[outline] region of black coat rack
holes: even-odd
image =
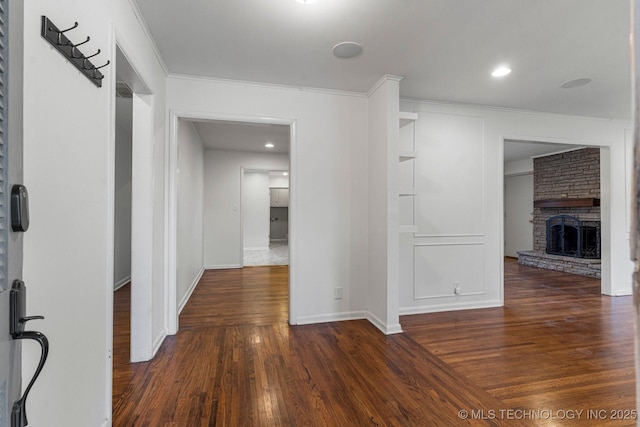
[[[101,87],[104,76],[99,70],[110,64],[109,60],[102,66],[96,67],[89,59],[95,57],[102,51],[99,49],[92,55],[86,56],[77,48],[90,40],[89,35],[84,42],[76,44],[72,43],[66,36],[65,33],[78,27],[78,22],[75,22],[74,26],[64,30],[59,30],[57,26],[46,16],[42,16],[42,22],[41,35],[46,40],[63,55],[91,81],[98,87]]]

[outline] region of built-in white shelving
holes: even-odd
[[[399,127],[401,128],[411,123],[416,121],[418,118],[418,113],[400,112],[399,115]]]
[[[399,194],[401,196],[414,196],[416,195],[416,191],[415,188],[402,188],[404,189],[400,189]]]
[[[417,151],[411,150],[401,150],[399,153],[399,161],[402,162],[415,159],[417,156]]]
[[[415,225],[400,225],[399,228],[399,232],[402,233],[413,233],[417,232],[417,226]]]
[[[399,127],[401,128],[415,122],[418,118],[418,113],[403,112],[399,112]],[[403,162],[417,158],[417,151],[411,150],[400,150],[398,153],[398,161]],[[413,224],[403,224],[399,226],[399,233],[413,233],[417,232],[417,226]],[[407,196],[415,196],[416,192],[415,188],[400,188],[398,193],[400,197]]]

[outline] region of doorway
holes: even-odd
[[[245,171],[261,171],[265,174],[258,180],[264,188],[262,196],[266,209],[260,219],[266,238],[261,241],[260,247],[269,247],[268,233],[270,217],[268,171],[287,171],[290,179],[288,216],[289,300],[289,319],[294,318],[294,266],[293,259],[295,236],[295,165],[295,121],[286,119],[211,115],[170,111],[170,146],[168,170],[169,184],[167,197],[169,201],[169,250],[167,263],[169,267],[168,294],[168,328],[170,335],[178,331],[178,316],[182,307],[182,296],[178,294],[176,274],[178,270],[177,244],[179,240],[177,233],[181,197],[179,193],[181,174],[179,166],[180,152],[180,122],[191,122],[204,147],[203,184],[203,270],[237,269],[244,267],[244,218],[247,214],[243,200]]]
[[[288,170],[243,170],[242,201],[242,219],[243,267],[289,265],[289,249],[288,245],[289,225],[289,175]]]
[[[126,300],[131,301],[131,305],[116,306],[123,298],[112,298],[112,307],[115,311],[127,310],[129,335],[126,341],[114,342],[112,352],[121,352],[127,362],[149,360],[154,351],[149,345],[152,334],[146,313],[151,302],[147,296],[151,283],[151,267],[149,263],[151,250],[152,234],[147,231],[151,225],[152,201],[148,195],[152,177],[148,172],[153,169],[148,160],[152,158],[148,153],[153,149],[152,130],[151,93],[120,45],[115,44],[116,80],[112,95],[113,115],[112,124],[113,144],[112,195],[113,255],[112,262],[113,280],[111,292],[128,292]]]
[[[604,229],[608,221],[607,212],[609,188],[609,160],[607,147],[547,142],[512,140],[504,140],[504,193],[503,252],[505,257],[512,258],[522,265],[586,276],[599,279],[602,293],[606,293],[609,278],[606,267],[610,263],[608,251],[596,257],[560,256],[551,255],[549,251],[549,221],[556,216],[573,215],[590,224],[602,222]],[[608,233],[604,232],[603,239],[609,239]]]

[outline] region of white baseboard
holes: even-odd
[[[367,315],[367,319],[371,323],[382,332],[386,335],[401,333],[403,332],[400,324],[388,325],[386,324],[380,319],[372,313],[368,311]]]
[[[500,300],[493,300],[491,301],[472,302],[434,305],[410,307],[403,307],[399,309],[400,315],[408,315],[432,313],[438,312],[451,311],[465,310],[500,307],[504,305]]]
[[[353,312],[333,313],[329,314],[306,316],[302,316],[297,318],[295,324],[299,325],[312,324],[333,322],[340,321],[367,319],[367,311],[355,311]]]
[[[117,282],[114,286],[114,291],[118,290],[132,280],[130,275],[125,278]]]
[[[267,246],[265,247],[244,247],[243,249],[244,251],[249,250],[267,250],[270,248]]]
[[[243,267],[239,264],[230,264],[226,265],[205,265],[203,268],[206,270],[227,269],[238,269]]]
[[[630,296],[633,294],[632,290],[628,289],[614,289],[611,296],[615,297],[622,296]]]
[[[178,315],[180,314],[186,305],[196,287],[200,280],[205,270],[203,267],[196,276],[192,283],[189,287],[187,291],[179,303],[178,308]]]
[[[156,338],[153,343],[152,354],[151,358],[149,360],[153,359],[157,353],[164,340],[167,336],[167,335],[166,331],[162,331],[162,333],[157,337]]]

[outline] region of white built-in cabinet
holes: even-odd
[[[289,188],[270,188],[270,207],[289,207]]]
[[[417,231],[414,223],[413,208],[413,198],[416,194],[413,179],[413,161],[417,156],[415,149],[415,123],[418,118],[418,113],[400,112],[399,117],[400,137],[398,155],[400,174],[399,173],[400,187],[398,192],[400,199],[400,219],[399,232],[404,233],[414,233]]]

